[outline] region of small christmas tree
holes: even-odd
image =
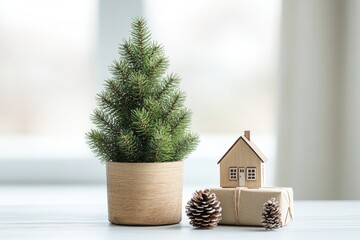
[[[123,42],[119,49],[121,57],[113,62],[111,69],[112,77],[105,82],[104,89],[97,97],[98,106],[92,114],[92,122],[98,127],[87,133],[87,139],[91,149],[102,161],[125,162],[163,162],[183,160],[197,146],[199,139],[197,135],[189,132],[191,113],[189,109],[184,106],[185,94],[179,88],[180,78],[174,74],[164,75],[169,65],[168,60],[165,56],[162,46],[152,41],[150,33],[143,18],[135,18],[132,24],[131,38]]]
[[[271,199],[267,201],[264,205],[264,210],[262,216],[262,223],[266,230],[271,230],[273,229],[282,227],[281,214],[280,209],[278,205],[278,202],[274,199],[276,198],[271,198]]]

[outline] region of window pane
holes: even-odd
[[[256,129],[257,133],[270,134],[274,133],[275,125],[275,76],[277,64],[278,26],[280,14],[280,0],[263,1],[257,0],[253,1],[245,0],[222,1],[210,0],[187,1],[179,0],[172,1],[158,0],[145,0],[146,12],[154,38],[164,45],[166,53],[170,59],[171,71],[178,73],[183,79],[182,84],[188,95],[188,104],[194,112],[193,127],[200,132],[242,133],[244,128]]]
[[[247,180],[256,180],[256,168],[247,168]]]
[[[95,75],[95,54],[96,14],[97,0],[86,0],[74,1],[68,0],[58,1],[36,0],[29,1],[25,0],[0,0],[0,87],[1,91],[0,98],[0,133],[13,134],[83,134],[89,127],[89,114],[93,108],[96,82]]]
[[[237,168],[229,168],[229,180],[237,180]]]

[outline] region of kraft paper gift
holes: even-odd
[[[262,218],[263,206],[265,202],[274,197],[279,203],[279,207],[281,210],[281,215],[283,226],[293,220],[293,192],[292,188],[272,187],[265,187],[256,189],[252,189],[241,187],[237,188],[212,188],[210,192],[214,192],[221,203],[222,211],[222,219],[218,224],[229,225],[239,225],[258,226],[262,226],[261,222]]]

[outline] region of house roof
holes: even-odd
[[[218,162],[217,164],[219,164],[232,149],[240,140],[243,140],[250,148],[259,158],[263,163],[267,162],[267,158],[265,156],[255,144],[247,139],[245,136],[240,136],[230,148]]]

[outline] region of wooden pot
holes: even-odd
[[[108,213],[109,221],[114,224],[133,225],[156,225],[175,224],[181,221],[182,206],[183,172],[183,161],[175,162],[153,163],[134,163],[112,162],[107,162],[107,182],[108,204]]]

